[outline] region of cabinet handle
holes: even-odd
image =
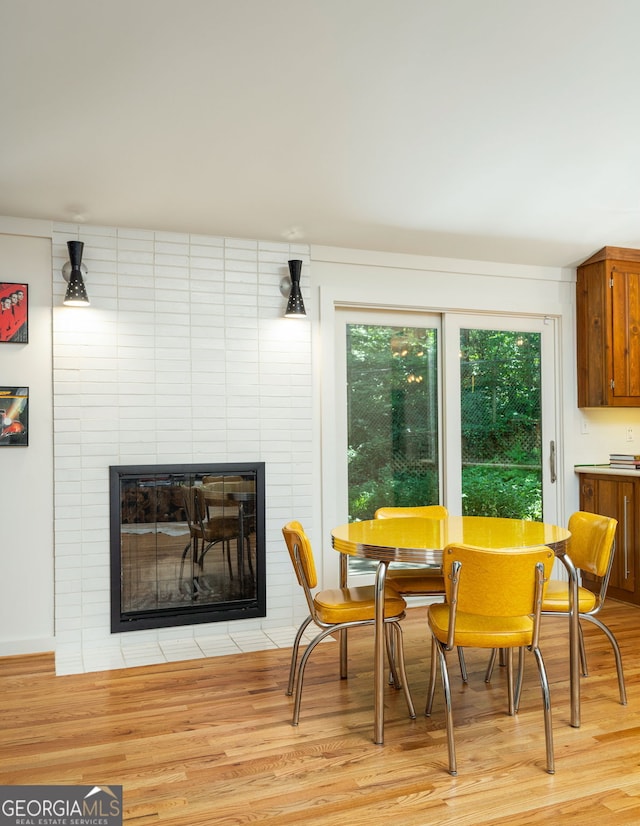
[[[627,512],[629,499],[626,495],[624,496],[623,515],[624,543],[624,561],[625,579],[629,579],[630,572],[628,566],[628,527]]]
[[[556,469],[556,454],[555,441],[552,440],[550,443],[550,478],[551,483],[555,483],[557,478]]]

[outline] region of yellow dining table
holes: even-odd
[[[333,547],[343,555],[341,562],[341,586],[346,585],[348,555],[378,561],[375,584],[376,606],[374,673],[374,744],[384,744],[384,731],[385,648],[383,622],[383,598],[387,567],[392,562],[419,564],[442,570],[442,550],[451,543],[460,543],[506,551],[544,545],[551,548],[564,565],[569,575],[568,585],[571,603],[570,648],[571,726],[580,727],[579,632],[577,605],[577,574],[574,566],[565,550],[571,533],[565,528],[546,523],[524,520],[475,516],[449,516],[442,519],[406,517],[371,520],[350,523],[334,528],[331,533]]]

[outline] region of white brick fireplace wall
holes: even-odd
[[[310,322],[284,319],[280,283],[290,258],[303,259],[302,290],[308,304],[308,250],[306,246],[149,231],[57,224],[53,234],[53,353],[55,508],[55,622],[57,671],[68,673],[224,653],[285,642],[290,628],[300,619],[301,605],[280,533],[283,522],[294,517],[309,524],[312,516],[312,371]],[[108,469],[110,465],[250,461],[266,463],[267,618],[117,634],[110,634]],[[67,258],[66,240],[83,240],[90,308],[63,308],[64,283],[59,272]]]

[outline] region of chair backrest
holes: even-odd
[[[443,570],[445,581],[446,598],[451,610],[450,633],[450,643],[453,644],[456,612],[462,612],[482,617],[501,617],[508,618],[533,616],[532,639],[537,640],[541,606],[545,584],[551,574],[555,557],[553,551],[545,545],[527,549],[496,550],[453,544],[446,547],[443,556]]]
[[[238,508],[237,504],[225,496],[222,489],[216,490],[214,485],[203,486],[198,491],[201,512],[205,513],[207,518],[217,518],[231,516],[237,516]]]
[[[316,568],[311,544],[301,524],[296,521],[292,521],[283,526],[282,531],[299,584],[303,587],[310,611],[313,616],[315,612],[311,590],[317,586],[318,582]]]
[[[607,577],[613,558],[615,544],[614,544],[617,521],[613,518],[587,512],[579,511],[571,515],[568,524],[568,528],[571,534],[568,546],[567,552],[575,567],[598,577]]]
[[[447,508],[441,505],[430,505],[426,506],[406,507],[381,507],[376,510],[374,516],[377,519],[388,518],[411,517],[438,519],[442,519],[447,518],[448,514]]]

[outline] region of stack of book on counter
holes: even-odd
[[[640,454],[632,454],[612,453],[610,456],[609,466],[612,468],[616,468],[632,470],[640,470]]]

